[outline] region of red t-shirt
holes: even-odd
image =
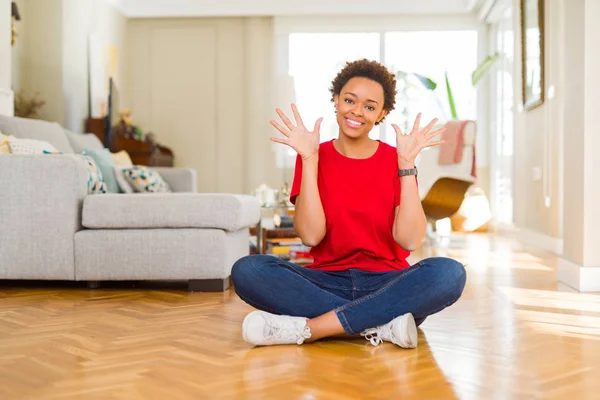
[[[383,142],[379,142],[378,148],[374,155],[365,159],[355,159],[346,157],[336,150],[332,140],[321,144],[319,149],[318,180],[318,188],[326,219],[326,234],[320,243],[310,250],[315,262],[305,267],[329,271],[337,271],[353,268],[374,272],[381,272],[404,269],[410,267],[406,259],[410,253],[399,246],[393,239],[393,224],[395,216],[395,209],[400,199],[400,179],[398,175],[397,153],[395,148]],[[302,161],[299,154],[296,159],[295,174],[289,200],[294,204],[300,190],[302,173]]]

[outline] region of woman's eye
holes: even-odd
[[[367,108],[369,111],[373,111],[376,109],[372,106],[367,106]]]
[[[345,102],[349,104],[352,104],[352,100],[350,99],[345,99]]]

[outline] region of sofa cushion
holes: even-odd
[[[247,195],[195,193],[153,193],[113,194],[109,193],[101,196],[89,196],[84,200],[82,222],[84,227],[92,229],[104,228],[109,229],[173,228],[214,228],[229,231],[234,231],[252,226],[258,222],[260,217],[260,203],[257,198]]]
[[[58,124],[45,121],[16,117],[11,117],[0,115],[0,129],[5,135],[23,139],[33,139],[45,141],[50,143],[59,151],[65,153],[72,153],[74,152],[65,133],[63,128]]]
[[[119,281],[128,280],[178,280],[201,279],[222,279],[230,276],[233,264],[240,258],[249,254],[249,230],[240,230],[231,232],[215,229],[164,229],[122,230],[118,229],[104,230],[87,230],[83,229],[74,235],[75,249],[75,267],[77,280]]]
[[[85,149],[100,150],[104,148],[103,144],[96,135],[92,134],[85,134],[77,133],[64,129],[65,133],[75,153],[82,154]]]

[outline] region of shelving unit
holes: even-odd
[[[262,226],[262,218],[260,223],[250,229],[250,234],[256,238],[255,243],[255,253],[260,254],[270,254],[300,265],[304,265],[312,263],[312,257],[310,257],[310,248],[302,244],[301,240],[293,227],[266,227]],[[286,217],[293,217],[293,208],[289,207],[286,210],[288,214]],[[266,210],[272,210],[275,208],[263,208]]]

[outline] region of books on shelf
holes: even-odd
[[[313,260],[310,254],[310,248],[302,244],[302,243],[300,238],[276,238],[272,239],[267,239],[267,253],[277,256],[295,263],[311,263]]]

